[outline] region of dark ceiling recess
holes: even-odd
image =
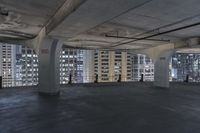
[[[9,14],[8,8],[7,10],[5,7],[0,7],[0,15],[6,16],[10,15]]]

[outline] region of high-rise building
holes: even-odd
[[[16,46],[16,69],[15,67],[16,75],[16,86],[30,86],[37,85],[38,83],[38,57],[34,50],[30,48],[23,46]]]
[[[152,59],[151,59],[145,55],[141,54],[137,54],[132,56],[132,59],[133,63],[132,61],[133,76],[133,80],[135,81],[139,81],[141,78],[142,73],[143,75],[144,81],[153,81],[154,79],[154,65]]]
[[[0,56],[1,62],[0,60],[1,73],[3,85],[3,87],[22,86],[28,86],[37,85],[38,83],[38,61],[37,56],[32,49],[23,46],[8,44],[1,43],[0,46]]]
[[[62,48],[64,49],[61,51],[60,60],[60,83],[62,84],[66,84],[69,82],[69,78],[71,74],[73,84],[74,83],[82,83],[83,81],[83,50],[77,49]]]
[[[172,63],[171,76],[173,81],[184,81],[186,79],[187,75],[189,76],[189,80],[192,82],[199,82],[200,80],[200,54],[178,53],[177,53],[173,55],[172,59]]]
[[[83,53],[83,71],[84,69],[83,74],[83,79],[84,81],[82,82],[86,83],[89,83],[94,82],[95,77],[94,74],[94,50],[84,50]]]
[[[1,69],[0,73],[2,77],[2,80],[3,84],[2,82],[3,87],[10,87],[15,86],[15,59],[16,55],[15,51],[15,47],[16,46],[12,45],[1,43],[0,46],[0,65]]]
[[[117,81],[121,75],[121,80],[123,81],[127,81],[131,80],[132,75],[131,64],[131,59],[127,52],[113,51],[106,51],[96,50],[94,53],[94,74],[97,75],[98,75],[98,81],[101,82],[108,82]]]

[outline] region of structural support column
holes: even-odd
[[[127,52],[122,52],[121,57],[122,57],[121,70],[122,81],[126,81],[127,79]]]
[[[59,62],[60,52],[62,49],[62,45],[64,44],[60,41],[56,39],[49,38],[45,37],[40,46],[39,53],[39,93],[44,94],[50,95],[54,95],[59,94],[60,90],[60,78],[59,80],[60,75],[60,71]]]
[[[169,86],[169,63],[171,56],[173,52],[171,51],[167,51],[169,52],[165,52],[160,55],[159,58],[156,59],[154,67],[154,86],[159,87],[168,88]]]
[[[173,43],[165,44],[154,47],[140,51],[133,52],[136,53],[140,53],[148,55],[153,61],[154,63],[154,86],[159,87],[168,88],[169,86],[169,62],[174,52],[174,49],[181,46],[184,46],[185,44],[180,42],[180,43]],[[128,52],[131,53],[131,51]]]
[[[115,81],[115,75],[114,71],[115,61],[115,51],[109,51],[109,81],[111,82]]]
[[[185,47],[189,44],[184,41],[179,41],[173,44],[164,45],[156,48],[153,50],[157,51],[158,54],[153,56],[152,52],[149,52],[151,56],[155,59],[154,73],[154,86],[168,88],[169,86],[169,62],[174,52],[174,49],[179,48]],[[198,42],[198,39],[195,38],[194,40],[190,40],[193,42],[189,42],[192,44]]]

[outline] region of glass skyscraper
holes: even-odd
[[[71,75],[73,84],[74,83],[83,83],[83,50],[77,49],[75,49],[63,48],[63,51],[61,51],[60,60],[60,84],[67,84],[69,81],[69,75]]]
[[[183,81],[185,80],[187,75],[189,76],[189,80],[192,82],[199,82],[200,80],[200,54],[196,54],[180,53],[176,53],[172,58],[172,66],[171,73],[172,81]]]
[[[137,55],[132,55],[132,61],[133,77],[133,81],[139,81],[141,77],[142,73],[144,77],[144,81],[153,81],[154,79],[154,65],[152,59],[151,59],[145,55],[141,54],[135,54]]]
[[[14,68],[15,68],[15,64],[16,50],[15,52],[16,46],[2,43],[0,45],[0,66],[1,70],[0,73],[2,77],[2,86],[5,87],[10,87],[15,86],[15,72],[16,72]]]
[[[38,83],[38,57],[34,50],[24,46],[16,46],[16,62],[15,67],[16,75],[16,86],[30,86],[37,85]]]

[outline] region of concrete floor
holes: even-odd
[[[0,133],[199,133],[200,131],[200,84],[172,83],[170,89],[153,88],[151,83],[115,83],[117,84],[109,83],[107,84],[98,85],[91,84],[72,86],[70,88],[64,87],[60,96],[61,97],[49,97],[39,96],[37,93],[37,89],[31,88],[5,89],[0,90]]]

